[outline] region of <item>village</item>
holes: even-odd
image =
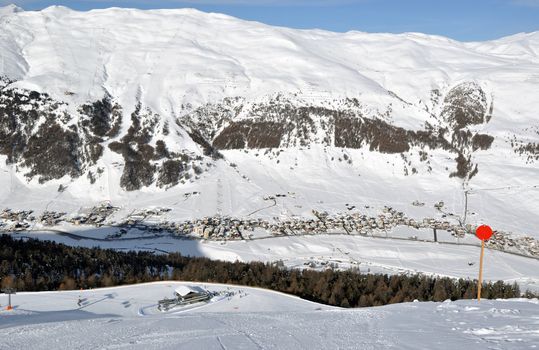
[[[120,209],[106,203],[85,210],[75,215],[68,215],[62,212],[45,211],[39,216],[33,215],[33,211],[17,211],[6,209],[0,212],[0,232],[20,232],[61,227],[62,222],[77,226],[85,226],[114,228],[113,232],[106,235],[105,240],[121,240],[131,232],[135,231],[141,234],[168,235],[175,237],[217,241],[266,239],[270,237],[327,234],[340,234],[429,241],[454,244],[463,244],[462,239],[473,234],[473,228],[471,224],[462,225],[456,220],[450,221],[445,219],[453,214],[441,214],[442,219],[426,218],[419,220],[408,217],[402,212],[386,205],[377,216],[372,216],[362,213],[354,207],[347,206],[349,212],[334,214],[312,210],[313,218],[297,217],[284,219],[276,217],[271,221],[260,218],[235,218],[221,215],[177,222],[165,219],[163,215],[169,212],[170,208],[156,208],[136,210],[121,220],[115,221],[110,218]],[[486,243],[488,248],[539,258],[539,241],[531,237],[511,235],[502,231],[495,231],[493,238]],[[415,232],[424,232],[420,239],[416,235],[398,236],[393,232],[398,227],[413,228]],[[443,233],[448,237],[453,237],[453,241],[442,241],[437,238]],[[443,201],[434,206],[442,213]]]

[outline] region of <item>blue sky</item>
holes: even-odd
[[[52,5],[62,5],[79,10],[110,7],[133,7],[145,9],[156,8],[172,8],[191,7],[206,11],[225,13],[236,17],[263,22],[268,24],[299,28],[318,28],[341,32],[351,30],[374,32],[389,32],[398,33],[412,31],[446,36],[459,40],[467,41],[493,39],[521,32],[539,31],[539,0],[288,0],[152,0],[138,0],[134,1],[118,0],[79,0],[71,1],[57,0],[53,1],[43,0],[0,0],[0,4],[14,3],[28,10],[36,10]]]

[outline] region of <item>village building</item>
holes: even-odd
[[[180,303],[191,303],[203,301],[206,301],[210,299],[211,295],[208,291],[198,286],[192,286],[182,285],[175,289],[174,295]]]

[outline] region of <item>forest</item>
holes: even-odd
[[[20,291],[41,291],[97,288],[164,280],[175,280],[233,284],[265,288],[295,295],[315,302],[344,307],[357,307],[376,306],[411,301],[438,301],[476,298],[478,281],[463,279],[456,279],[419,275],[403,275],[365,274],[358,269],[346,270],[326,269],[322,271],[307,269],[286,269],[281,262],[270,263],[252,262],[228,262],[199,257],[189,257],[178,254],[156,254],[152,252],[135,251],[123,252],[108,249],[73,247],[53,242],[25,238],[19,239],[3,234],[0,238],[0,284],[2,289],[10,287]],[[500,281],[482,284],[482,297],[486,299],[521,297],[518,284],[509,284]],[[535,297],[531,293],[526,292],[525,297]]]

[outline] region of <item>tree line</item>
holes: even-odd
[[[419,275],[363,274],[358,268],[342,271],[329,268],[323,271],[287,269],[278,263],[246,262],[228,262],[199,257],[186,257],[178,253],[162,254],[140,251],[123,252],[109,249],[73,247],[53,242],[30,239],[15,239],[8,235],[1,235],[0,240],[0,283],[2,288],[12,287],[20,291],[42,291],[105,287],[163,280],[175,280],[233,284],[265,288],[295,295],[308,300],[341,307],[358,307],[375,306],[416,300],[423,301],[437,301],[475,298],[477,293],[477,282],[469,279],[456,279]],[[488,299],[521,297],[518,284],[509,284],[499,281],[483,283],[481,296]],[[527,292],[526,296],[534,296]]]

